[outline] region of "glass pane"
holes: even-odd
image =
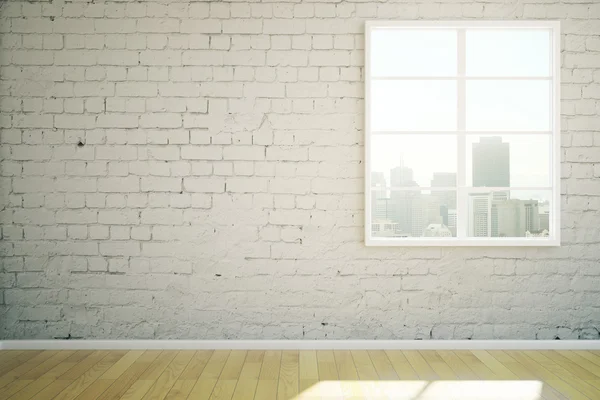
[[[371,34],[371,45],[370,49],[371,59],[371,73],[373,77],[384,76],[455,76],[457,72],[457,34],[455,30],[429,30],[421,29],[417,30],[403,29],[374,29]]]
[[[466,82],[466,129],[470,131],[546,131],[550,130],[550,83],[546,81],[500,81],[483,80]]]
[[[426,81],[420,80],[408,81],[372,81],[371,86],[370,100],[371,120],[371,129],[375,131],[393,130],[398,131],[452,131],[456,129],[456,82],[439,80],[435,81]]]
[[[411,190],[405,191],[387,190],[373,190],[371,194],[372,198],[372,237],[456,237],[456,191],[429,191]],[[449,204],[455,205],[450,209]]]
[[[515,135],[499,136],[466,135],[467,155],[466,165],[467,179],[467,184],[476,187],[551,187],[551,135]]]
[[[508,29],[504,30],[466,30],[466,72],[468,76],[498,76],[502,77],[521,76],[550,76],[550,30],[529,30]]]
[[[457,158],[456,154],[457,144],[455,135],[436,135],[426,134],[420,135],[410,134],[394,135],[383,134],[371,136],[371,155],[372,187],[456,187]]]
[[[531,191],[509,190],[484,193],[471,193],[468,197],[468,237],[548,237],[551,233],[551,191],[547,190]]]

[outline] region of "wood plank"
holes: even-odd
[[[34,380],[39,378],[57,365],[64,361],[69,357],[75,353],[74,351],[59,351],[51,357],[46,360],[33,368],[22,375],[19,379]]]
[[[401,351],[406,358],[421,380],[438,380],[439,377],[422,356],[417,350],[413,350],[409,351]]]
[[[454,353],[476,374],[479,379],[488,380],[498,380],[497,376],[482,362],[471,352],[466,350],[454,351]]]
[[[229,356],[230,350],[215,350],[211,356],[206,366],[201,374],[200,378],[209,379],[218,379],[220,375]]]
[[[276,351],[270,350],[265,352],[262,365],[261,370],[259,377],[259,380],[278,380],[279,376],[282,351]]]
[[[594,378],[582,378],[584,379],[595,380],[600,379],[600,366],[591,361],[584,357],[572,351],[555,351],[559,354],[566,359],[580,368],[585,370],[594,375]]]
[[[239,379],[241,380],[245,379],[250,380],[258,380],[260,373],[264,356],[264,351],[260,350],[252,350],[248,352],[244,364],[240,373]]]
[[[423,358],[435,373],[440,379],[447,380],[455,380],[459,378],[454,371],[445,362],[439,355],[436,351],[420,351],[419,352]]]
[[[152,384],[150,389],[143,398],[145,400],[161,400],[165,398],[183,371],[190,361],[194,354],[194,351],[180,351],[169,364],[154,383],[152,379],[148,379]]]
[[[333,351],[329,350],[317,350],[317,357],[318,375],[320,381],[327,381],[338,380],[339,376],[337,372],[337,369],[334,356]]]
[[[485,365],[497,376],[501,379],[510,380],[518,379],[517,377],[512,371],[491,355],[487,351],[481,350],[472,350],[472,354],[476,357]]]
[[[114,351],[115,352],[110,352],[102,359],[81,375],[55,397],[55,400],[71,400],[77,397],[103,374],[107,370],[119,360],[124,354],[124,352],[120,352]]]
[[[495,351],[488,351],[488,353],[512,372],[516,375],[518,380],[543,380],[548,379],[551,381],[557,379],[554,375],[540,366],[538,368],[531,363],[532,360],[527,360],[525,356],[519,351],[503,351],[497,350]],[[567,398],[555,389],[548,382],[544,382],[542,388],[542,394],[543,398],[548,400],[553,399],[562,399]],[[564,388],[560,383],[557,387]]]
[[[61,375],[83,358],[91,352],[61,351],[54,356],[44,362],[25,374],[20,379],[35,379],[34,381],[12,396],[11,399],[28,400],[32,398],[57,379]]]
[[[127,391],[162,353],[160,350],[147,350],[137,360],[114,381],[106,380],[113,383],[99,396],[98,400],[113,400],[120,399]]]
[[[201,374],[189,395],[189,399],[205,400],[209,399],[217,383],[219,377],[229,356],[230,352],[229,350],[215,350],[211,355]]]
[[[551,350],[547,350],[540,353],[545,356],[560,365],[568,371],[575,377],[582,380],[589,380],[598,379],[598,376],[584,368],[578,364],[572,361],[568,358],[556,351]]]
[[[115,380],[119,378],[144,352],[144,350],[133,350],[127,352],[123,357],[104,373],[100,378],[101,379]]]
[[[75,400],[96,400],[103,393],[107,390],[114,381],[115,380],[98,379],[77,396]]]
[[[95,351],[76,364],[70,369],[63,374],[58,377],[59,380],[65,380],[74,381],[99,362],[109,354],[109,351],[103,350]],[[116,354],[124,354],[124,352],[119,352]],[[115,354],[115,352],[110,352],[110,353]]]
[[[190,393],[196,383],[196,380],[190,379],[182,380],[184,379],[178,379],[175,383],[168,394],[165,400],[186,400]]]
[[[318,380],[319,377],[317,359],[317,352],[314,350],[303,350],[299,352],[299,376],[300,380]]]
[[[150,380],[152,381],[157,380],[171,362],[174,360],[178,353],[178,351],[163,351],[158,356],[148,367],[140,376],[139,380]]]
[[[391,362],[383,350],[369,350],[368,354],[374,366],[378,376],[380,380],[398,380],[399,378]]]
[[[218,380],[213,390],[211,395],[210,400],[231,400],[238,380]]]
[[[359,379],[357,370],[353,360],[351,352],[348,350],[335,350],[333,353],[338,375],[340,380],[357,380]],[[315,358],[315,365],[316,363],[316,356]],[[318,372],[317,377],[318,379]]]
[[[0,350],[0,365],[3,365],[12,359],[23,353],[23,351],[19,350]]]
[[[189,395],[187,399],[194,400],[208,400],[210,397],[215,386],[217,382],[216,378],[209,377],[205,377],[201,376],[196,382]]]
[[[269,379],[261,380],[259,379],[256,390],[255,395],[255,399],[266,400],[277,400],[277,394],[278,384],[277,380],[273,379]]]
[[[420,379],[418,375],[404,355],[401,350],[385,350],[385,352],[400,379],[405,380],[416,380]]]
[[[239,378],[245,359],[247,355],[247,351],[243,350],[232,350],[230,353],[228,358],[219,377],[219,380],[236,380]]]
[[[598,366],[600,366],[600,356],[599,356],[595,354],[590,351],[574,351],[574,353],[579,355],[587,359],[591,362],[592,362]]]
[[[317,358],[317,352],[314,350],[303,350],[299,352],[299,392],[302,393],[309,389],[317,383],[319,379],[319,372]],[[334,358],[334,365],[335,363],[335,356]]]
[[[55,379],[45,379],[39,378],[35,380],[30,380],[30,383],[24,387],[18,392],[13,394],[9,399],[14,400],[28,400],[32,398],[46,387],[52,383]],[[3,391],[4,390],[0,390],[0,396]]]
[[[258,379],[254,379],[240,378],[238,381],[235,391],[233,395],[232,400],[252,400],[255,398],[256,388],[257,390]]]
[[[82,351],[77,351],[62,362],[41,376],[40,378],[47,379],[57,379],[76,365],[92,354],[94,352],[91,350],[80,350]]]
[[[40,355],[44,351],[23,351],[22,353],[4,363],[0,365],[0,381],[4,382],[9,383],[15,378],[14,374],[8,374],[16,368],[24,364],[35,357]],[[0,387],[4,387],[1,384]]]
[[[544,377],[544,381],[561,393],[565,394],[571,399],[586,399],[589,393],[593,393],[595,389],[583,381],[581,381],[571,375],[569,371],[545,356],[541,351],[525,351],[520,352],[539,365],[538,370],[543,372],[547,371],[552,374]],[[515,353],[510,353],[515,355],[515,357],[520,357],[520,355]]]
[[[19,378],[36,367],[54,356],[59,351],[43,351],[30,359],[25,362],[21,363],[13,368],[9,371],[7,371],[5,375],[10,377]]]
[[[30,380],[24,380],[16,379],[4,387],[0,392],[0,400],[6,400],[20,391],[28,385],[34,381]]]
[[[359,380],[378,380],[379,378],[372,362],[367,351],[365,350],[352,350],[351,354],[358,374]]]
[[[180,378],[182,380],[197,380],[200,376],[205,367],[213,353],[213,350],[199,350],[195,352],[195,353],[190,362],[186,368],[183,372]]]
[[[302,398],[301,396],[306,392],[316,385],[320,383],[318,379],[300,379],[299,382],[299,393],[300,393],[299,397]]]
[[[299,351],[283,351],[282,354],[279,377],[278,394],[278,399],[292,399],[298,395],[299,385]]]
[[[458,380],[477,380],[478,378],[476,374],[470,369],[468,365],[464,363],[462,359],[456,355],[453,351],[444,350],[440,350],[436,352],[444,361],[454,372]]]
[[[61,392],[72,383],[72,381],[66,380],[55,380],[41,391],[36,394],[35,400],[49,400],[53,399]]]
[[[131,385],[125,393],[119,400],[140,400],[145,397],[149,391],[155,383],[154,381],[150,380],[137,380]]]

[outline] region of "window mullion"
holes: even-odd
[[[457,206],[456,214],[457,216],[457,238],[467,238],[467,218],[468,212],[467,195],[464,189],[467,185],[466,180],[466,139],[465,135],[466,125],[466,81],[465,77],[466,69],[466,33],[464,29],[458,29],[457,34],[457,132]]]

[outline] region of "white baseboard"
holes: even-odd
[[[220,349],[271,350],[359,350],[375,349],[422,350],[600,350],[600,340],[6,340],[0,342],[0,350],[80,350],[101,349],[120,350],[143,349],[177,350]]]

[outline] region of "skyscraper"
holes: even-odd
[[[440,207],[440,214],[443,220],[443,224],[448,225],[448,209],[456,209],[456,191],[450,190],[435,190],[432,188],[441,187],[456,187],[456,173],[435,172],[431,181],[431,188],[432,186],[431,194],[439,199]]]
[[[401,165],[390,170],[390,176],[391,186],[396,187],[403,187],[418,186],[416,182],[414,181],[413,176],[413,171],[410,167],[405,167],[401,161]]]
[[[538,200],[524,200],[523,202],[525,209],[525,229],[531,233],[540,231],[540,221]]]
[[[539,230],[543,231],[544,230],[548,231],[550,230],[549,211],[549,203],[546,202],[539,205],[539,215],[538,215],[540,222]]]
[[[494,136],[492,137],[482,137],[478,143],[473,143],[472,156],[472,165],[473,187],[510,187],[510,164],[509,166],[510,154],[509,143],[504,143],[501,137]],[[496,199],[509,198],[508,192],[496,192],[493,197]]]
[[[394,210],[393,215],[393,219],[398,225],[401,231],[410,234],[413,232],[413,206],[419,202],[420,193],[416,191],[392,191],[390,195],[392,202],[392,206]],[[418,186],[413,178],[413,171],[411,168],[404,166],[402,158],[398,166],[390,170],[390,185],[393,187],[413,187]]]
[[[491,218],[491,202],[488,194],[469,195],[469,213],[471,218],[469,220],[469,230],[468,235],[471,237],[488,237],[492,236],[490,220]]]

